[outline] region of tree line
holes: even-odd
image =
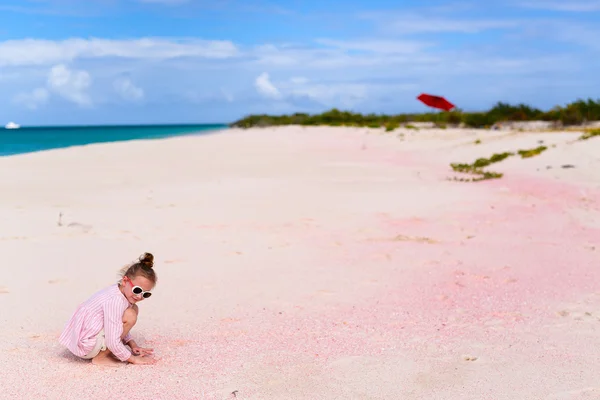
[[[557,106],[547,111],[543,111],[525,104],[512,105],[507,103],[499,102],[487,112],[464,112],[458,108],[450,112],[436,112],[388,115],[382,114],[362,114],[334,109],[318,114],[297,113],[290,115],[253,115],[247,116],[229,125],[242,128],[284,125],[297,125],[314,126],[319,125],[364,127],[379,128],[384,127],[389,130],[393,130],[403,124],[409,124],[413,122],[429,122],[441,127],[461,125],[474,128],[488,128],[496,124],[509,121],[548,121],[556,123],[556,126],[565,126],[580,125],[589,121],[600,121],[600,99],[576,100],[564,106]]]

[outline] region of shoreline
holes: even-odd
[[[522,130],[509,128],[503,129],[461,128],[456,127],[444,128],[429,127],[430,123],[413,123],[417,129],[400,126],[392,131],[386,131],[384,127],[378,128],[343,126],[313,126],[289,125],[258,127],[247,128],[231,127],[224,125],[220,128],[189,132],[160,137],[153,137],[100,141],[49,148],[4,155],[0,153],[0,159],[5,158],[52,151],[74,149],[100,145],[107,145],[134,142],[141,143],[148,141],[157,141],[174,139],[191,136],[202,136],[211,134],[228,132],[245,133],[249,131],[266,131],[291,129],[296,130],[309,130],[320,129],[353,132],[359,131],[362,133],[400,136],[417,134],[421,136],[438,135],[442,138],[457,134],[464,137],[475,136],[479,139],[490,139],[501,138],[507,135],[527,135],[536,134],[545,135],[556,134],[569,135],[582,134],[589,128],[583,127],[570,127],[562,129],[548,129]],[[123,127],[127,128],[136,127],[160,127],[183,126],[187,125],[116,125],[107,127],[111,128]],[[73,126],[68,129],[87,128],[102,129],[106,126]],[[24,127],[28,129],[60,129],[63,127]]]
[[[5,153],[9,150],[3,150],[0,154],[0,158],[49,151],[89,146],[99,144],[107,144],[136,141],[153,140],[159,140],[187,136],[195,136],[211,134],[229,130],[228,126],[221,124],[219,129],[212,125],[204,125],[204,129],[182,132],[167,132],[160,134],[149,132],[144,136],[140,137],[135,136],[131,137],[126,135],[121,138],[116,138],[108,136],[93,138],[89,141],[78,138],[72,143],[67,142],[73,141],[73,137],[66,137],[62,139],[68,143],[44,143],[44,138],[39,138],[32,144],[43,147],[39,148],[35,148],[22,151]],[[55,132],[74,132],[80,135],[89,135],[98,131],[105,130],[114,135],[114,131],[120,129],[131,130],[140,129],[151,130],[168,128],[172,129],[176,127],[191,127],[196,125],[137,125],[125,126],[115,125],[113,126],[81,126],[59,127],[27,127],[11,130],[6,130],[4,134],[8,137],[9,134],[13,135],[14,140],[19,140],[19,135],[26,135],[33,132],[38,134],[51,133],[53,137]],[[0,141],[0,145],[4,146],[8,148],[18,146],[26,147],[32,145],[27,143],[27,136],[23,143],[9,143],[5,144]],[[4,139],[1,135],[0,139]]]
[[[94,145],[0,158],[0,250],[7,270],[0,282],[0,308],[6,311],[6,322],[0,330],[0,361],[9,397],[102,398],[104,391],[139,378],[137,366],[104,370],[75,359],[58,346],[56,339],[78,302],[115,281],[118,268],[146,250],[154,253],[159,281],[154,297],[140,304],[140,318],[132,333],[139,344],[154,347],[160,362],[145,369],[147,398],[221,399],[235,396],[244,399],[340,399],[349,398],[416,399],[441,396],[445,399],[575,399],[596,394],[600,340],[596,334],[598,297],[597,239],[600,234],[600,138],[570,143],[577,133],[518,133],[427,130],[385,133],[364,128],[281,127],[244,130],[231,128],[219,135]],[[450,182],[452,162],[469,162],[497,153],[537,147],[542,139],[549,149],[531,158],[511,157],[488,167],[505,173],[503,178],[479,182]],[[29,369],[25,384],[20,370]],[[556,167],[570,162],[575,168]]]

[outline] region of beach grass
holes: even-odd
[[[591,139],[591,138],[600,136],[600,129],[590,129],[592,130],[588,130],[581,135],[579,139],[580,140],[586,140]]]
[[[486,180],[503,178],[504,174],[497,172],[485,171],[484,168],[496,163],[498,163],[517,154],[521,156],[521,158],[530,158],[538,155],[547,150],[547,146],[539,146],[539,147],[525,150],[521,149],[516,152],[508,152],[496,153],[488,158],[478,158],[472,164],[464,163],[451,163],[450,165],[453,171],[461,173],[473,175],[473,178],[461,178],[455,177],[453,180],[464,182],[474,182]]]
[[[518,150],[518,154],[523,158],[530,158],[538,155],[547,150],[547,146],[540,146],[538,147],[533,149],[525,150]]]

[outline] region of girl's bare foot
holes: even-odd
[[[113,354],[108,350],[104,350],[106,351],[101,351],[97,356],[92,359],[92,363],[95,365],[102,366],[117,366],[122,365],[122,362],[121,362],[113,356]]]

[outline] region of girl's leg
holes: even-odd
[[[124,339],[131,330],[135,324],[136,324],[139,310],[137,305],[133,305],[132,307],[126,309],[123,315],[123,331],[121,339]]]
[[[121,338],[122,339],[128,334],[137,321],[138,311],[139,310],[137,304],[125,310],[122,321],[123,323],[123,332]],[[120,365],[122,364],[108,349],[100,352],[97,356],[92,359],[92,363],[96,365]]]
[[[114,356],[110,350],[106,349],[106,350],[102,351],[96,356],[92,359],[92,363],[95,365],[110,366],[117,366],[122,365],[122,362],[115,357]]]

